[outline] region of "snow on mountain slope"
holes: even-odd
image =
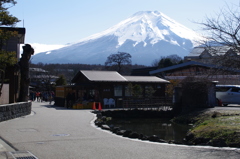
[[[78,42],[50,52],[44,52],[33,56],[32,61],[34,63],[42,62],[43,63],[72,63],[95,64],[104,64],[104,63],[109,55],[117,53],[118,51],[130,53],[132,57],[133,64],[138,64],[151,65],[154,59],[158,59],[162,56],[165,56],[173,54],[177,54],[182,57],[188,54],[193,47],[197,45],[197,41],[199,41],[203,38],[196,33],[173,20],[162,13],[157,11],[142,11],[136,13],[129,18],[106,30],[83,39]]]

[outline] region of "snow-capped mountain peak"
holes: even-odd
[[[182,38],[199,41],[201,38],[197,33],[192,30],[187,28],[164,14],[158,11],[139,11],[127,19],[122,21],[116,25],[102,32],[93,35],[83,39],[79,42],[97,39],[98,38],[103,36],[114,35],[120,38],[118,40],[118,45],[117,47],[121,46],[126,40],[131,40],[136,41],[136,44],[142,42],[146,44],[145,40],[151,39],[151,44],[155,45],[154,44],[161,40],[164,40],[173,43],[177,44],[175,40],[170,39],[166,39],[165,36],[170,36],[171,32],[173,32],[174,33]],[[195,44],[193,45],[199,45],[197,44],[193,43]],[[171,31],[170,33],[169,30]]]
[[[167,54],[178,54],[183,57],[184,51],[186,55],[192,47],[196,45],[195,41],[199,41],[202,37],[190,29],[189,29],[162,13],[157,11],[141,11],[136,13],[130,17],[126,19],[104,31],[93,35],[83,39],[78,42],[61,49],[54,51],[48,55],[54,53],[60,57],[68,56],[70,49],[72,54],[75,53],[74,56],[79,56],[80,62],[86,63],[86,61],[80,59],[85,59],[89,58],[88,62],[94,64],[99,61],[102,65],[106,60],[107,56],[113,53],[117,53],[119,51],[123,51],[132,54],[132,61],[139,64],[145,64],[149,65],[152,61],[146,61],[146,59],[140,60],[147,55],[147,59],[152,60],[158,58]],[[72,58],[68,57],[70,58],[65,58],[66,62],[73,61],[77,58]],[[91,48],[88,47],[91,43]],[[149,56],[150,53],[153,56]]]

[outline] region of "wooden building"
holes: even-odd
[[[166,80],[159,78],[155,76],[121,76],[118,72],[114,71],[92,71],[80,70],[74,77],[72,80],[73,85],[67,87],[71,88],[70,92],[75,94],[76,100],[81,101],[87,100],[90,101],[94,101],[103,103],[103,98],[113,98],[116,102],[116,106],[120,104],[120,101],[126,98],[131,98],[132,94],[130,93],[128,88],[130,83],[132,86],[139,85],[142,89],[142,96],[144,99],[147,95],[146,91],[149,87],[153,88],[154,92],[152,96],[156,98],[165,97],[165,87],[169,82]]]

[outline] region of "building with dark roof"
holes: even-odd
[[[142,93],[142,97],[146,97],[146,90],[148,87],[152,87],[155,91],[153,95],[153,96],[157,98],[164,97],[165,95],[165,85],[169,83],[169,81],[160,78],[155,76],[123,76],[118,73],[119,72],[113,71],[105,71],[81,70],[73,77],[72,81],[73,85],[72,86],[68,86],[69,88],[68,90],[73,92],[76,94],[76,98],[81,100],[85,98],[90,98],[95,101],[102,102],[104,98],[111,98],[115,100],[116,101],[120,99],[128,98],[132,96],[133,95],[128,92],[128,88],[130,83],[133,85],[138,85],[142,88],[143,92]],[[56,97],[58,93],[59,92],[56,92]]]
[[[187,77],[207,78],[213,81],[219,81],[219,83],[226,84],[240,84],[240,70],[224,67],[219,66],[212,64],[203,63],[194,61],[188,61],[190,62],[185,62],[180,64],[155,70],[149,72],[150,75],[154,75],[168,80],[173,79],[177,79],[181,80]]]
[[[145,68],[132,69],[131,74],[133,76],[151,76],[149,73],[149,72],[157,69],[159,67],[143,67]]]

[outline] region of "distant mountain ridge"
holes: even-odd
[[[42,62],[43,63],[71,63],[94,64],[104,64],[104,63],[109,55],[117,53],[118,51],[130,53],[132,56],[132,64],[152,65],[153,60],[158,59],[162,56],[168,56],[166,55],[176,54],[182,57],[187,55],[193,47],[197,45],[197,41],[199,41],[203,38],[195,32],[178,23],[160,12],[156,11],[142,11],[136,13],[127,19],[122,21],[116,25],[106,30],[83,39],[75,43],[59,49],[37,54],[33,56],[32,61],[34,63]]]

